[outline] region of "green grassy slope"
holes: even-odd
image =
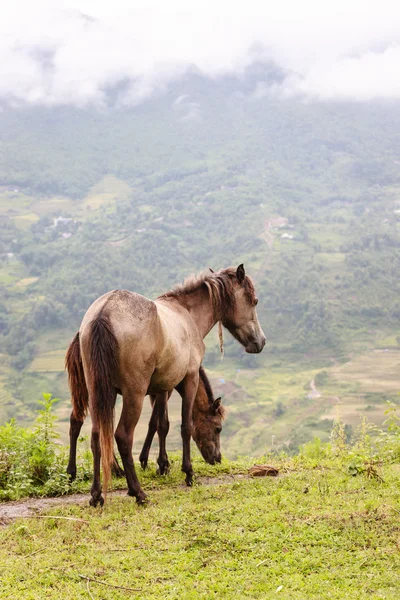
[[[364,478],[353,478],[328,463],[318,469],[287,463],[287,470],[277,478],[253,479],[224,477],[206,481],[190,490],[171,482],[180,476],[175,464],[169,484],[153,489],[151,476],[145,484],[151,495],[151,504],[144,508],[138,507],[130,497],[112,496],[104,509],[90,509],[87,502],[47,508],[47,518],[20,518],[0,530],[0,598],[18,597],[24,600],[42,598],[155,598],[238,598],[335,599],[398,598],[400,589],[398,540],[399,528],[398,510],[399,498],[397,466],[386,467],[382,472],[384,483]]]

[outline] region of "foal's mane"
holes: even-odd
[[[200,365],[199,374],[200,378],[204,386],[205,391],[207,395],[209,405],[212,406],[215,400],[210,382],[203,367]],[[225,417],[225,408],[220,404],[215,412],[220,415],[223,420]]]
[[[237,281],[236,268],[232,267],[228,267],[217,272],[212,272],[208,270],[203,271],[196,275],[192,275],[185,279],[184,282],[175,286],[169,291],[162,295],[160,298],[170,298],[183,299],[188,295],[194,293],[203,289],[207,289],[211,298],[213,305],[215,311],[220,314],[223,322],[225,316],[235,309],[235,281]],[[254,303],[256,299],[254,285],[249,277],[246,275],[242,284],[249,302]]]

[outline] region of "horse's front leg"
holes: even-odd
[[[166,449],[166,439],[169,430],[168,407],[168,401],[169,395],[167,391],[163,393],[157,394],[154,408],[157,410],[158,419],[157,420],[158,424],[157,429],[159,440],[159,455],[157,461],[159,467],[157,471],[160,476],[169,473],[170,465]]]
[[[157,430],[157,422],[158,416],[156,404],[156,396],[151,394],[150,399],[152,407],[152,412],[151,417],[149,422],[147,435],[141,452],[139,458],[141,465],[142,469],[146,469],[147,467],[149,455],[150,450],[154,436]]]
[[[199,383],[199,371],[197,368],[197,371],[187,375],[177,388],[182,398],[182,420],[181,431],[183,447],[182,471],[186,474],[185,482],[189,486],[193,485],[193,472],[190,453],[190,443],[192,428],[192,416],[193,406]]]
[[[74,415],[73,411],[70,416],[70,429],[69,433],[70,439],[69,460],[67,468],[67,473],[69,476],[72,483],[76,478],[76,470],[77,472],[76,464],[77,442],[83,424],[83,420],[78,420]]]

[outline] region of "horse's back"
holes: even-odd
[[[124,290],[114,290],[105,294],[94,301],[87,311],[82,321],[80,329],[80,334],[81,342],[90,335],[91,326],[100,315],[107,317],[111,325],[114,334],[117,339],[119,344],[123,345],[126,339],[141,338],[147,328],[156,325],[157,315],[157,310],[154,302],[137,293]]]
[[[157,309],[153,301],[137,293],[124,290],[117,290],[110,295],[106,307],[116,333],[121,329],[122,335],[128,330],[131,336],[135,331],[139,333],[157,319]]]

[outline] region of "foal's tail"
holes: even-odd
[[[65,367],[67,370],[73,410],[73,415],[76,420],[83,422],[86,416],[88,408],[88,392],[84,375],[83,367],[81,358],[79,338],[79,331],[73,339],[67,351],[65,359]]]
[[[114,430],[114,424],[115,386],[114,382],[118,367],[118,343],[114,333],[108,316],[101,312],[91,323],[90,346],[90,370],[93,388],[93,403],[91,407],[93,414],[93,418],[99,423],[102,468],[104,489],[106,494],[111,474],[111,468],[114,456],[113,448]]]

